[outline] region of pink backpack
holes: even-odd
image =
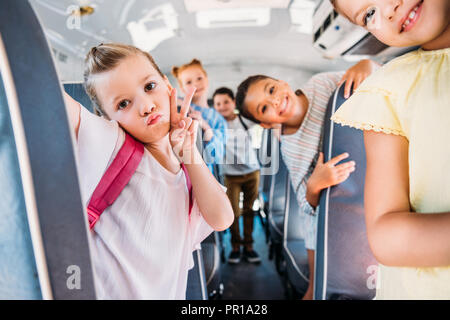
[[[127,133],[125,141],[114,160],[107,169],[93,193],[87,209],[90,230],[92,229],[106,208],[113,204],[121,192],[128,183],[136,170],[144,154],[144,148],[143,144],[137,141]],[[182,163],[181,165],[186,177],[187,186],[189,191],[189,217],[193,206],[192,185],[185,166]]]

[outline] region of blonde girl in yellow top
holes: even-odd
[[[366,80],[355,93],[332,117],[332,121],[364,130],[367,165],[365,188],[365,205],[367,230],[370,246],[380,265],[378,276],[377,299],[450,299],[450,19],[450,0],[334,0],[334,4],[337,10],[351,21],[366,28],[381,41],[392,46],[422,46],[419,50],[409,53],[390,62]]]

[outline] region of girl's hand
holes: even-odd
[[[81,108],[79,103],[77,102],[69,95],[63,90],[63,94],[65,101],[66,105],[66,109],[69,117],[69,123],[73,130],[74,130],[75,135],[78,139],[78,134],[80,123],[80,118]]]
[[[355,65],[349,69],[347,71],[344,75],[340,81],[338,85],[339,87],[342,83],[346,82],[344,93],[344,96],[346,99],[349,98],[352,85],[353,83],[353,91],[355,91],[365,79],[369,76],[380,67],[380,65],[368,59],[364,59],[359,62]]]
[[[192,108],[190,108],[189,117],[199,122],[199,126],[203,131],[203,140],[204,142],[208,142],[213,138],[214,134],[213,129],[209,126],[208,122],[203,119],[201,112],[197,111]]]
[[[194,162],[195,157],[197,132],[198,126],[198,121],[186,116],[193,96],[195,92],[195,88],[188,93],[182,102],[180,112],[177,109],[177,96],[176,89],[172,89],[170,100],[170,126],[169,137],[172,148],[175,154],[180,161],[186,164],[190,164]]]
[[[351,173],[355,171],[355,162],[351,161],[338,165],[336,164],[350,156],[347,152],[337,156],[325,163],[323,161],[323,153],[321,152],[319,156],[318,161],[314,170],[312,174],[307,183],[307,187],[311,192],[315,194],[319,194],[321,190],[339,184],[343,182],[348,178]]]
[[[199,126],[204,130],[205,130],[209,127],[206,121],[205,122],[200,111],[197,111],[192,108],[189,108],[189,117],[191,117],[193,119],[198,121],[199,122]],[[206,128],[205,129],[205,124],[208,127]]]

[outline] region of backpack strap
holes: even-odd
[[[125,141],[117,155],[104,174],[93,193],[87,209],[90,229],[92,229],[106,208],[113,204],[121,192],[128,183],[135,172],[143,156],[144,150],[143,144],[137,141],[127,133],[126,135]]]
[[[249,129],[245,122],[244,121],[241,115],[242,114],[238,114],[238,117],[240,122],[244,128],[249,139],[250,139],[250,144],[252,140],[252,137],[249,131]]]
[[[243,120],[240,114],[238,114],[238,117],[242,125],[247,132],[248,132],[249,128],[248,127]]]
[[[115,158],[107,169],[93,193],[87,209],[90,230],[92,229],[106,208],[113,204],[128,183],[135,172],[143,156],[144,150],[143,144],[137,141],[132,137],[126,133],[125,141]],[[185,174],[187,187],[189,192],[189,219],[193,206],[193,197],[192,184],[185,165],[181,163],[181,167]]]

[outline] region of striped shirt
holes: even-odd
[[[213,131],[214,134],[211,140],[203,143],[203,158],[206,164],[212,173],[214,173],[214,164],[219,164],[223,163],[225,152],[226,133],[227,127],[227,123],[223,116],[218,113],[214,108],[205,108],[198,106],[192,103],[191,106],[194,110],[201,112],[202,118],[206,121]]]
[[[323,127],[326,110],[330,98],[337,87],[337,85],[345,72],[329,72],[327,73],[320,73],[312,77],[301,89],[307,98],[309,103],[309,107],[303,122],[297,132],[291,135],[281,135],[281,153],[289,172],[292,185],[296,192],[297,200],[302,211],[307,214],[312,215],[316,215],[316,210],[313,209],[306,199],[306,183],[313,171],[317,161],[321,145]]]

